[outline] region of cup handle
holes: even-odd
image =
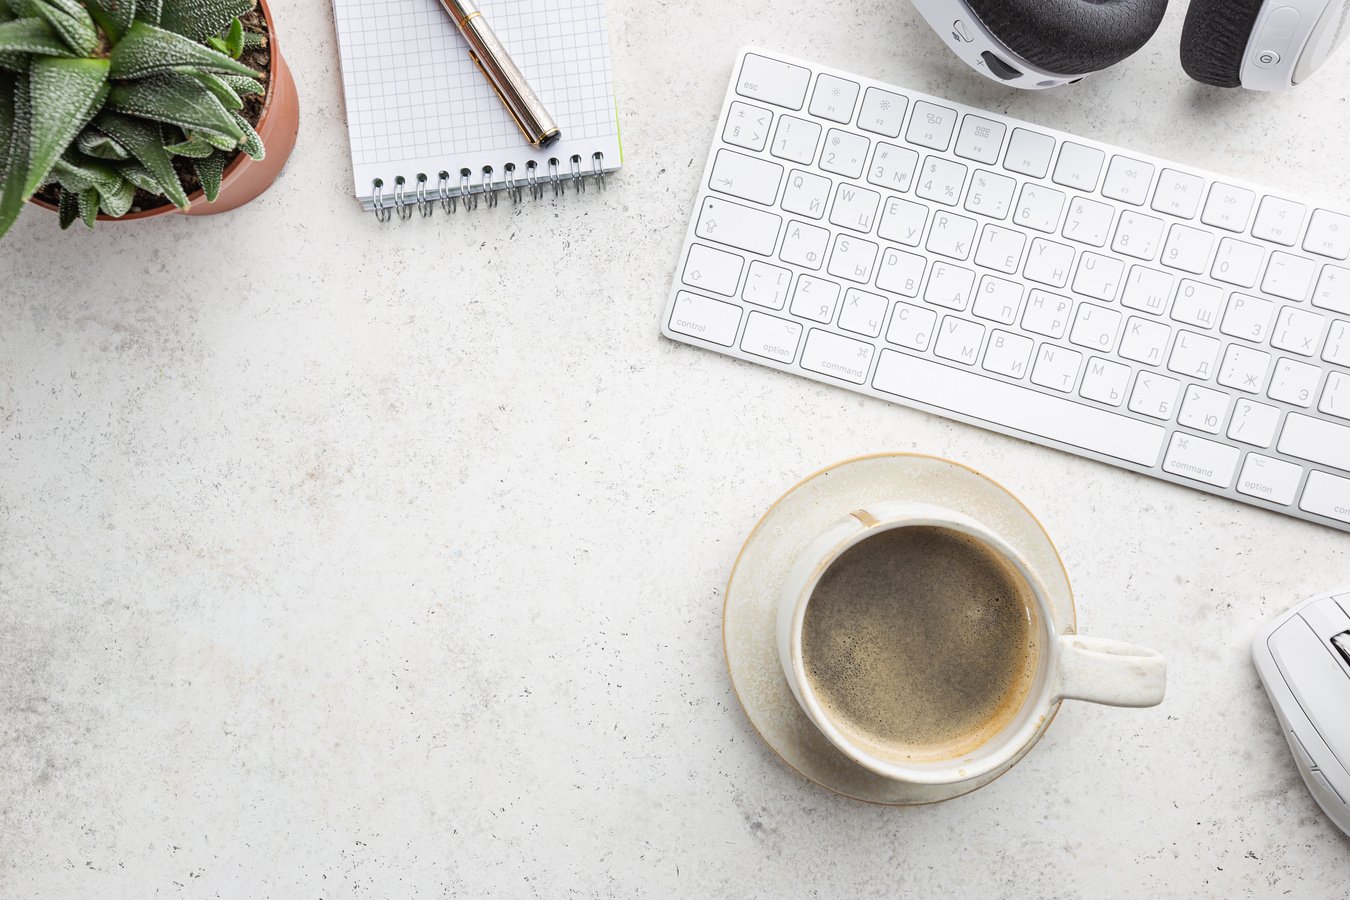
[[[1149,707],[1158,705],[1164,697],[1166,677],[1166,660],[1159,652],[1119,641],[1064,634],[1059,639],[1061,643],[1061,662],[1056,691],[1057,699],[1075,699],[1119,707]]]

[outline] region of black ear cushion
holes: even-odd
[[[1102,70],[1126,58],[1142,47],[1156,31],[1166,11],[1167,0],[965,0],[982,23],[1012,51],[1033,65],[1057,75],[1078,75]]]
[[[1193,79],[1206,84],[1230,88],[1240,86],[1241,63],[1264,0],[1192,0],[1183,29],[1180,57],[1183,68]]]

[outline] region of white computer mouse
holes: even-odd
[[[1282,615],[1256,637],[1253,648],[1254,661],[1304,781],[1321,807],[1338,827],[1350,836],[1350,587],[1311,598]]]

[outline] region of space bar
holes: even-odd
[[[1033,440],[1044,438],[1149,467],[1156,466],[1166,431],[1161,427],[926,360],[886,350],[881,353],[872,385],[882,392],[1025,433]]]

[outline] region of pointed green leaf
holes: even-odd
[[[100,187],[98,191],[100,196],[100,207],[105,214],[115,218],[122,216],[129,211],[134,201],[135,193],[135,186],[125,179],[119,177],[116,182],[107,189]]]
[[[55,181],[78,192],[93,189],[101,191],[110,190],[121,177],[116,170],[103,161],[81,156],[74,153],[67,153],[55,163],[52,172]]]
[[[214,202],[219,194],[226,156],[224,153],[217,153],[209,157],[194,162],[194,168],[202,184],[204,193],[208,202]]]
[[[156,26],[160,24],[163,4],[163,0],[137,0],[134,15],[136,21],[143,22]]]
[[[138,188],[152,194],[162,194],[163,190],[150,171],[136,161],[129,161],[118,166],[117,169],[120,174]]]
[[[79,211],[77,195],[73,192],[64,188],[59,192],[58,211],[60,228],[65,231],[79,217]]]
[[[172,155],[198,159],[208,157],[218,149],[211,144],[197,137],[190,137],[189,139],[175,144],[167,145],[164,149]]]
[[[8,166],[9,154],[15,117],[15,93],[17,76],[7,73],[0,73],[0,182],[4,179]]]
[[[62,40],[76,55],[86,56],[94,50],[98,42],[98,35],[94,23],[87,10],[75,0],[32,0],[32,9]]]
[[[237,147],[245,136],[213,93],[197,80],[184,75],[167,75],[114,86],[107,99],[107,108],[133,116],[175,125],[189,132],[195,131],[221,139],[228,139]]]
[[[240,146],[240,150],[254,160],[262,160],[265,156],[265,150],[261,138],[247,120],[237,114],[233,114],[237,124],[243,129],[246,136],[244,143]]]
[[[242,22],[236,17],[230,24],[225,40],[226,47],[225,52],[232,58],[238,60],[244,50]]]
[[[86,128],[76,139],[75,146],[82,153],[89,156],[102,159],[117,161],[126,160],[129,155],[128,151],[115,140],[107,135],[92,128]]]
[[[88,228],[93,228],[95,223],[98,211],[99,195],[95,189],[92,188],[79,192],[77,199],[79,213],[81,218]]]
[[[245,50],[263,48],[267,46],[267,36],[259,32],[245,31],[243,37],[243,46]]]
[[[30,195],[46,176],[54,163],[103,102],[109,91],[107,83],[108,61],[104,59],[74,59],[38,58],[33,61],[29,75],[32,118],[27,177],[25,183],[25,194]]]
[[[112,63],[111,76],[116,79],[140,79],[177,69],[190,69],[256,76],[256,72],[225,55],[177,34],[143,23],[135,23],[113,49],[110,58]]]
[[[5,141],[6,157],[0,162],[3,166],[4,180],[0,187],[0,237],[4,236],[13,224],[30,192],[25,192],[31,116],[28,75],[22,74],[3,80],[13,84],[6,102],[0,102],[1,117],[9,122],[8,135]]]
[[[165,5],[157,24],[163,28],[199,42],[224,31],[231,21],[251,11],[255,5],[255,0],[174,0]]]
[[[105,32],[115,41],[120,39],[131,26],[135,18],[136,0],[86,0],[86,5],[92,17]]]
[[[245,96],[261,96],[265,94],[265,89],[262,83],[256,78],[231,75],[224,75],[220,76],[241,98]]]
[[[77,55],[62,41],[42,19],[33,17],[16,20],[0,24],[0,51],[41,54],[46,56],[73,57]]]
[[[189,74],[199,81],[215,94],[227,110],[239,110],[243,108],[243,102],[239,94],[221,77],[208,72],[190,72]]]
[[[178,207],[186,208],[188,204],[187,196],[178,177],[169,152],[164,145],[163,127],[158,123],[126,116],[105,109],[95,120],[95,126],[116,138],[153,176],[160,187],[159,191]]]
[[[0,70],[15,72],[27,72],[30,62],[30,58],[28,54],[15,51],[0,51]]]

